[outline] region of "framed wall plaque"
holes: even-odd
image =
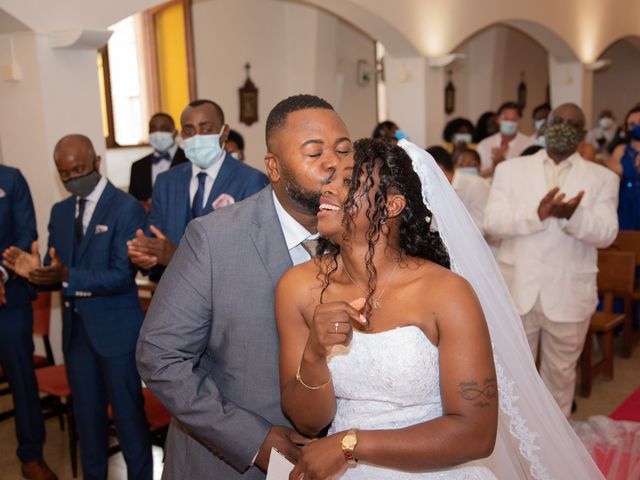
[[[258,121],[258,90],[250,78],[250,70],[251,66],[248,62],[245,66],[246,72],[246,79],[244,85],[239,89],[240,113],[240,122],[249,126]]]

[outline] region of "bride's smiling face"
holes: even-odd
[[[359,190],[353,194],[353,206],[346,212],[344,203],[347,201],[353,180],[354,157],[352,156],[341,163],[332,179],[321,189],[320,206],[317,216],[318,220],[318,231],[320,235],[338,244],[343,242],[345,230],[348,237],[352,237],[360,232],[365,233],[370,225],[366,211],[369,204],[365,199],[363,187],[367,181],[365,171],[360,172],[359,182],[361,186]],[[377,185],[379,180],[375,172],[373,176],[374,185],[369,189],[368,196],[372,206],[378,189]],[[347,214],[351,218],[346,218]]]

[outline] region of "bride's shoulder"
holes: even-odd
[[[283,274],[278,283],[278,288],[285,288],[293,290],[307,290],[321,283],[326,269],[325,262],[321,257],[313,259],[292,267]]]
[[[438,295],[445,294],[460,296],[475,296],[473,289],[468,281],[463,277],[454,272],[449,269],[427,260],[421,260],[417,265],[418,280],[426,290]]]

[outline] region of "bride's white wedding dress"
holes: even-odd
[[[334,348],[328,364],[332,375],[337,404],[337,410],[329,434],[354,428],[363,430],[386,429],[397,429],[424,422],[442,416],[442,408],[440,396],[438,350],[417,326],[407,326],[379,333],[367,334],[355,331],[351,344],[347,347],[338,346]],[[341,479],[384,480],[423,479],[478,480],[495,480],[493,473],[485,467],[469,464],[447,469],[420,473],[411,473],[377,467],[361,462],[356,466],[348,469]]]

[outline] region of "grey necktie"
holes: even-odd
[[[302,246],[312,258],[316,257],[317,255],[317,249],[319,241],[319,239],[313,239],[309,238],[304,240],[301,243]]]

